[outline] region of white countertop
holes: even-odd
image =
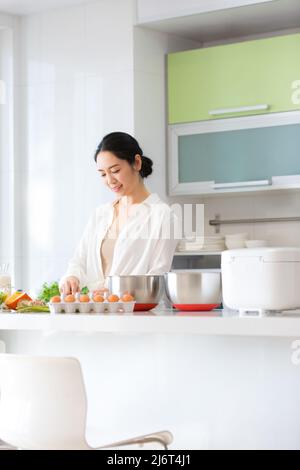
[[[91,332],[124,333],[150,333],[216,335],[286,337],[300,337],[300,311],[290,312],[264,317],[239,317],[236,313],[227,311],[217,310],[210,312],[173,312],[169,310],[157,310],[148,312],[136,312],[130,315],[118,314],[85,315],[79,314],[70,315],[66,314],[35,314],[0,313],[0,330],[25,330]]]

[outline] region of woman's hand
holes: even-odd
[[[70,276],[65,279],[64,283],[60,286],[60,290],[63,295],[73,294],[73,295],[80,291],[80,282],[78,278],[74,276]]]

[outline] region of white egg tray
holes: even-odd
[[[106,313],[115,314],[132,314],[134,310],[135,301],[129,302],[110,302],[106,301],[102,302],[82,302],[76,301],[71,303],[65,302],[53,303],[49,302],[49,306],[51,314],[102,314]]]

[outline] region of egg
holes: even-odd
[[[108,296],[107,300],[110,302],[117,302],[119,301],[119,297],[117,295],[111,294],[113,295]]]
[[[124,302],[130,302],[134,301],[134,297],[132,295],[128,294],[124,294],[121,299]]]
[[[59,296],[55,296],[51,298],[50,301],[52,303],[60,303],[61,301],[61,297]]]
[[[89,302],[90,301],[90,297],[88,295],[84,294],[82,294],[81,296],[80,294],[79,300],[80,302],[85,303]]]
[[[104,302],[104,297],[98,294],[99,295],[95,295],[93,298],[94,302],[100,303]]]
[[[66,301],[64,302],[70,303],[75,302],[75,296],[71,294],[69,295],[67,295],[64,300]]]

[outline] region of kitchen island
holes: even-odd
[[[288,311],[262,317],[248,316],[240,317],[237,312],[222,310],[216,310],[209,312],[180,312],[167,309],[156,309],[148,312],[136,312],[130,315],[122,314],[44,314],[31,313],[21,314],[12,312],[0,314],[0,330],[29,330],[52,331],[120,333],[157,333],[170,334],[174,333],[206,335],[245,336],[300,337],[300,310],[289,312]]]
[[[88,427],[93,430],[87,435],[92,444],[120,439],[161,429],[169,429],[176,437],[170,449],[264,449],[300,449],[300,410],[299,405],[300,373],[300,311],[259,318],[240,318],[236,313],[217,310],[212,312],[182,313],[158,308],[149,312],[138,312],[133,315],[80,315],[22,314],[8,313],[0,315],[0,339],[5,343],[7,352],[22,354],[76,356],[82,365],[88,398]]]

